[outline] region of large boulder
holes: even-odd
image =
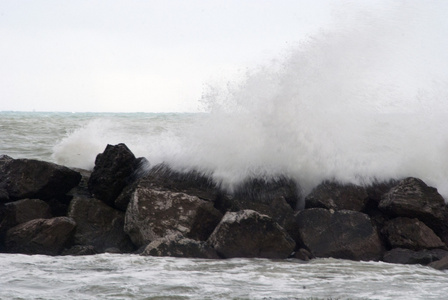
[[[219,255],[225,258],[240,257],[283,258],[289,257],[292,253],[295,247],[295,242],[284,229],[268,216],[264,215],[252,210],[244,210],[236,212],[227,212],[208,240],[208,243],[217,251]]]
[[[101,201],[94,198],[76,197],[71,201],[69,209],[68,216],[72,218],[78,224],[74,236],[74,244],[86,246],[92,245],[97,253],[101,253],[111,248],[116,248],[123,252],[130,252],[134,250],[134,246],[127,235],[124,231],[124,213],[110,207]]]
[[[420,264],[425,265],[439,260],[448,256],[448,251],[440,249],[422,250],[417,251],[409,249],[399,248],[395,248],[386,252],[383,257],[383,261],[390,263],[403,264]]]
[[[269,179],[254,178],[250,178],[234,188],[232,192],[226,193],[220,193],[216,205],[224,214],[227,211],[253,210],[270,217],[281,226],[289,232],[290,236],[296,239],[297,229],[298,229],[294,215],[295,210],[301,205],[300,202],[301,197],[300,190],[296,182],[291,179],[281,176],[281,177]]]
[[[213,203],[185,193],[154,189],[141,186],[137,188],[132,194],[125,216],[125,231],[130,237],[134,244],[140,247],[145,245],[154,240],[171,234],[180,233],[186,237],[198,240],[206,240],[219,222],[223,215],[214,207]]]
[[[125,211],[134,191],[140,187],[151,189],[163,190],[182,193],[197,197],[200,199],[211,202],[215,202],[218,194],[218,190],[211,178],[195,170],[191,170],[184,172],[177,171],[164,164],[160,164],[150,168],[148,163],[142,160],[142,165],[138,172],[139,179],[131,185],[127,186],[115,201],[115,206],[121,210]]]
[[[447,270],[448,268],[448,255],[440,259],[432,262],[428,264],[428,266],[434,268],[438,270]]]
[[[446,246],[436,234],[427,226],[422,222],[415,218],[413,219],[403,217],[399,217],[394,219],[387,221],[381,232],[386,239],[388,244],[392,248],[406,248],[416,250],[439,248],[446,248]]]
[[[327,181],[322,183],[312,190],[312,191],[305,199],[305,208],[323,208],[337,210],[347,210],[362,211],[365,207],[368,200],[368,196],[366,188],[352,184],[343,184]]]
[[[385,213],[395,217],[400,217],[417,218],[428,225],[444,221],[446,212],[446,206],[443,197],[438,193],[437,189],[426,185],[423,181],[417,178],[410,177],[401,181],[387,193],[383,197],[379,204],[379,208]]]
[[[27,222],[31,220],[40,218],[47,219],[52,217],[49,205],[45,202],[41,200],[37,199],[25,199],[12,202],[10,202],[0,206],[0,237],[5,234],[7,230],[19,224]]]
[[[9,229],[6,234],[5,241],[6,252],[13,253],[34,254],[57,255],[61,253],[64,248],[70,245],[76,225],[73,219],[66,217],[58,217],[50,219],[37,219],[26,222]]]
[[[313,208],[311,209],[306,209],[297,213],[297,221],[299,225],[300,243],[304,245],[316,257],[329,257],[356,260],[378,260],[382,257],[383,248],[379,237],[371,222],[370,218],[365,214],[360,212],[345,210],[334,211],[321,208]]]
[[[219,258],[215,250],[209,246],[206,242],[193,240],[193,239],[186,238],[181,234],[175,234],[173,235],[169,235],[159,239],[155,240],[148,244],[144,250],[140,255],[147,256],[165,256],[176,257],[199,258],[204,258],[215,259]]]
[[[132,182],[134,172],[137,170],[139,162],[125,144],[121,143],[117,145],[107,145],[107,146],[103,153],[98,154],[95,161],[95,166],[90,176],[88,183],[89,190],[93,196],[111,206],[122,191],[125,186]]]
[[[81,175],[77,172],[71,169],[53,163],[29,159],[7,159],[3,157],[0,161],[0,186],[8,195],[8,201],[13,201],[28,198],[35,198],[45,200],[62,197],[69,191],[78,184],[81,179]],[[2,199],[6,198],[2,195]]]

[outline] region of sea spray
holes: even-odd
[[[209,112],[198,116],[188,124],[164,122],[165,126],[160,132],[152,131],[152,120],[137,135],[119,134],[115,125],[106,125],[94,139],[104,144],[124,142],[139,156],[146,156],[152,165],[164,161],[179,170],[195,169],[212,175],[216,182],[229,189],[249,177],[274,178],[283,175],[295,179],[306,193],[323,180],[329,179],[366,185],[374,180],[415,176],[438,188],[441,193],[448,197],[448,160],[446,156],[448,152],[448,80],[447,21],[441,12],[446,10],[446,4],[433,1],[423,2],[392,2],[387,9],[352,12],[346,20],[343,9],[337,11],[340,18],[335,21],[333,28],[307,38],[283,57],[248,71],[244,79],[221,86],[213,86],[205,92],[202,100]],[[61,143],[67,143],[75,134]],[[95,126],[87,125],[89,131]],[[55,158],[60,149],[56,148]]]

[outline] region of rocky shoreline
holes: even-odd
[[[421,264],[440,269],[448,269],[448,209],[443,198],[435,188],[427,186],[422,180],[413,177],[376,183],[370,186],[343,185],[336,182],[323,182],[303,199],[295,182],[289,178],[281,177],[267,181],[257,178],[248,179],[231,193],[221,190],[206,176],[197,172],[180,173],[163,164],[149,168],[145,158],[137,158],[124,144],[108,145],[103,153],[97,155],[93,172],[73,169],[47,162],[0,156],[0,252],[7,253],[58,255],[87,255],[107,252],[118,253],[137,253],[141,255],[219,259],[238,257],[252,257],[282,259],[291,257],[304,260],[320,257],[329,257],[353,260],[370,260],[404,264]],[[304,199],[305,207],[299,205]]]

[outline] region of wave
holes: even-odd
[[[243,80],[210,87],[204,94],[202,101],[208,112],[190,122],[167,125],[163,132],[156,134],[145,129],[136,135],[122,134],[113,128],[110,135],[93,128],[98,125],[92,122],[86,130],[96,133],[89,140],[95,140],[95,151],[102,151],[106,143],[129,142],[128,146],[138,155],[146,156],[152,164],[164,161],[181,170],[193,168],[209,174],[224,187],[230,188],[248,177],[263,177],[267,179],[282,175],[295,179],[306,194],[323,180],[330,179],[345,183],[368,184],[374,181],[411,176],[419,177],[448,197],[448,100],[448,41],[445,36],[448,22],[441,12],[446,11],[448,5],[435,1],[416,2],[412,1],[404,3],[399,1],[377,10],[351,12],[346,19],[343,10],[338,11],[339,17],[331,30],[326,30],[304,40],[282,57],[248,71]],[[56,159],[64,147],[79,147],[79,141],[86,138],[85,133],[76,132],[55,148]],[[81,162],[88,159],[80,155]],[[117,125],[109,124],[109,129]]]

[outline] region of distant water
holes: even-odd
[[[427,267],[398,265],[368,262],[357,262],[329,259],[319,259],[306,263],[296,260],[275,261],[264,259],[247,259],[213,260],[143,257],[132,255],[114,255],[108,254],[80,257],[50,257],[46,256],[6,255],[0,254],[0,299],[176,299],[360,299],[426,299],[445,299],[448,292],[448,274]]]

